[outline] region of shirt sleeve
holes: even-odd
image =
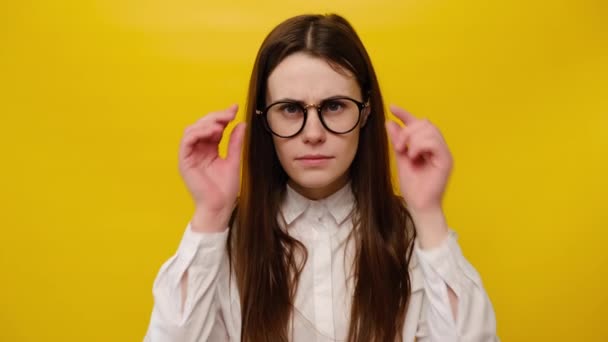
[[[482,284],[479,274],[463,255],[457,241],[457,234],[451,230],[440,246],[432,249],[421,249],[416,241],[414,249],[424,276],[424,288],[429,304],[426,310],[427,327],[430,341],[499,341],[496,332],[496,322],[494,310],[489,298]],[[457,296],[458,308],[455,320],[453,316],[448,295],[448,285]]]
[[[163,264],[153,284],[154,305],[149,326],[144,341],[149,342],[184,342],[207,341],[210,336],[217,333],[212,331],[217,327],[216,320],[218,314],[219,304],[216,299],[216,285],[223,259],[226,255],[226,243],[229,229],[216,233],[201,233],[192,231],[189,223],[175,255]],[[187,286],[187,292],[182,312],[182,296],[180,282],[186,270],[188,271]]]

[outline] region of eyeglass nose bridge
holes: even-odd
[[[322,105],[320,104],[308,104],[301,107],[304,109],[304,114],[307,115],[308,115],[308,109],[312,107],[316,109],[318,114],[321,115],[322,107]]]
[[[317,112],[318,118],[324,128],[329,130],[324,120],[322,113],[322,103],[317,105],[318,104],[310,104],[304,105],[302,102],[300,105],[303,110],[304,117],[301,129],[297,132],[300,132],[304,130],[307,125],[308,121],[308,109],[311,108],[315,108]]]

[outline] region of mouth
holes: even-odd
[[[334,157],[318,154],[311,154],[309,155],[305,155],[297,157],[296,160],[308,160],[325,159],[329,159]]]
[[[332,159],[335,157],[325,155],[315,154],[313,155],[305,155],[295,158],[296,161],[306,166],[320,166],[326,164]]]

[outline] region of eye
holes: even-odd
[[[285,113],[286,114],[297,114],[301,112],[301,110],[299,106],[297,104],[293,103],[284,103],[286,104],[282,104],[280,108],[281,112]]]
[[[334,100],[332,100],[327,102],[323,105],[323,109],[325,112],[334,113],[338,113],[342,111],[345,107],[344,103],[340,101]]]

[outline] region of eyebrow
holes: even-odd
[[[279,102],[295,102],[303,105],[307,105],[308,103],[304,102],[306,101],[290,98],[282,98],[274,101],[270,101],[269,104],[271,104]],[[339,94],[341,95],[334,95],[326,98],[320,99],[322,100],[318,103],[322,103],[326,101],[338,98],[345,98],[343,97],[349,98],[353,98],[354,100],[354,97],[347,95],[343,95]]]

